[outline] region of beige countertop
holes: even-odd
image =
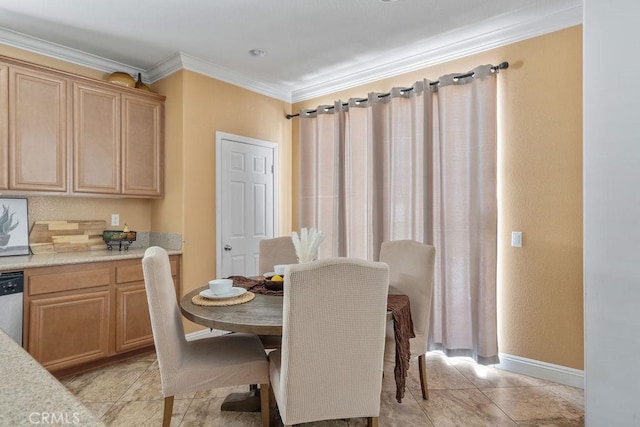
[[[56,253],[32,255],[16,256],[0,257],[0,271],[17,271],[32,268],[84,263],[111,261],[129,259],[142,258],[144,254],[145,248],[131,248],[127,251],[107,250],[99,250],[78,252]],[[179,250],[166,250],[171,255],[178,255],[183,252]]]
[[[104,426],[102,422],[97,418],[68,390],[4,332],[0,328],[0,397],[0,426],[28,426],[48,424],[59,425]]]

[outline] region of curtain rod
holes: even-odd
[[[507,69],[509,67],[509,63],[505,61],[495,66],[491,66],[491,70],[495,72],[501,70]],[[454,76],[454,79],[458,79],[471,77],[475,75],[474,71]],[[301,115],[298,113],[294,114],[287,114],[284,116],[288,119],[291,119],[295,117],[299,117]],[[391,92],[378,95],[378,99],[383,98],[391,95]],[[430,86],[434,86],[439,84],[441,82],[439,80],[429,83]],[[402,93],[412,91],[413,87],[401,90]],[[363,102],[369,98],[356,98],[356,101]],[[309,113],[313,113],[317,112],[317,108],[316,110],[310,110]],[[327,109],[334,109],[334,106],[328,106]],[[343,106],[348,106],[348,103],[342,103]]]

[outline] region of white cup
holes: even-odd
[[[209,283],[209,287],[211,291],[215,295],[220,295],[228,293],[231,289],[233,285],[233,279],[216,279],[208,282]]]
[[[288,265],[284,264],[279,264],[281,265],[276,265],[273,267],[274,269],[275,274],[282,276],[285,274],[286,269]]]

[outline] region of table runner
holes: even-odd
[[[398,295],[388,294],[387,308],[391,310],[394,324],[395,346],[395,362],[394,373],[396,384],[396,400],[401,403],[405,392],[406,378],[409,367],[411,354],[410,349],[410,338],[415,338],[414,328],[411,315],[409,298],[405,295]]]
[[[247,290],[257,294],[274,295],[283,296],[283,290],[277,291],[267,289],[266,284],[266,280],[262,279],[254,279],[242,276],[229,276],[228,279],[233,279],[233,287],[241,287],[247,289]]]
[[[392,312],[395,338],[395,362],[394,373],[396,385],[396,399],[400,404],[405,393],[406,383],[406,378],[410,362],[410,346],[409,339],[415,337],[414,329],[411,315],[409,298],[405,295],[398,295],[388,294],[387,309]],[[265,279],[254,279],[242,276],[229,276],[228,278],[233,280],[233,286],[242,287],[254,293],[259,294],[282,296],[284,291],[276,291],[267,289]]]

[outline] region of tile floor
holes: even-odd
[[[425,426],[584,426],[583,390],[475,364],[465,359],[449,359],[438,353],[428,353],[427,363],[430,400],[424,401],[421,396],[417,363],[412,363],[407,381],[407,392],[402,404],[396,403],[392,364],[385,366],[379,426]],[[155,354],[141,356],[97,370],[60,379],[62,383],[109,426],[161,426],[163,404],[158,367]],[[175,396],[172,426],[220,426],[229,427],[260,426],[259,413],[221,413],[220,406],[226,395],[233,391],[246,391],[247,387],[243,386]],[[307,427],[334,426],[366,426],[366,419],[351,419],[303,424]]]

